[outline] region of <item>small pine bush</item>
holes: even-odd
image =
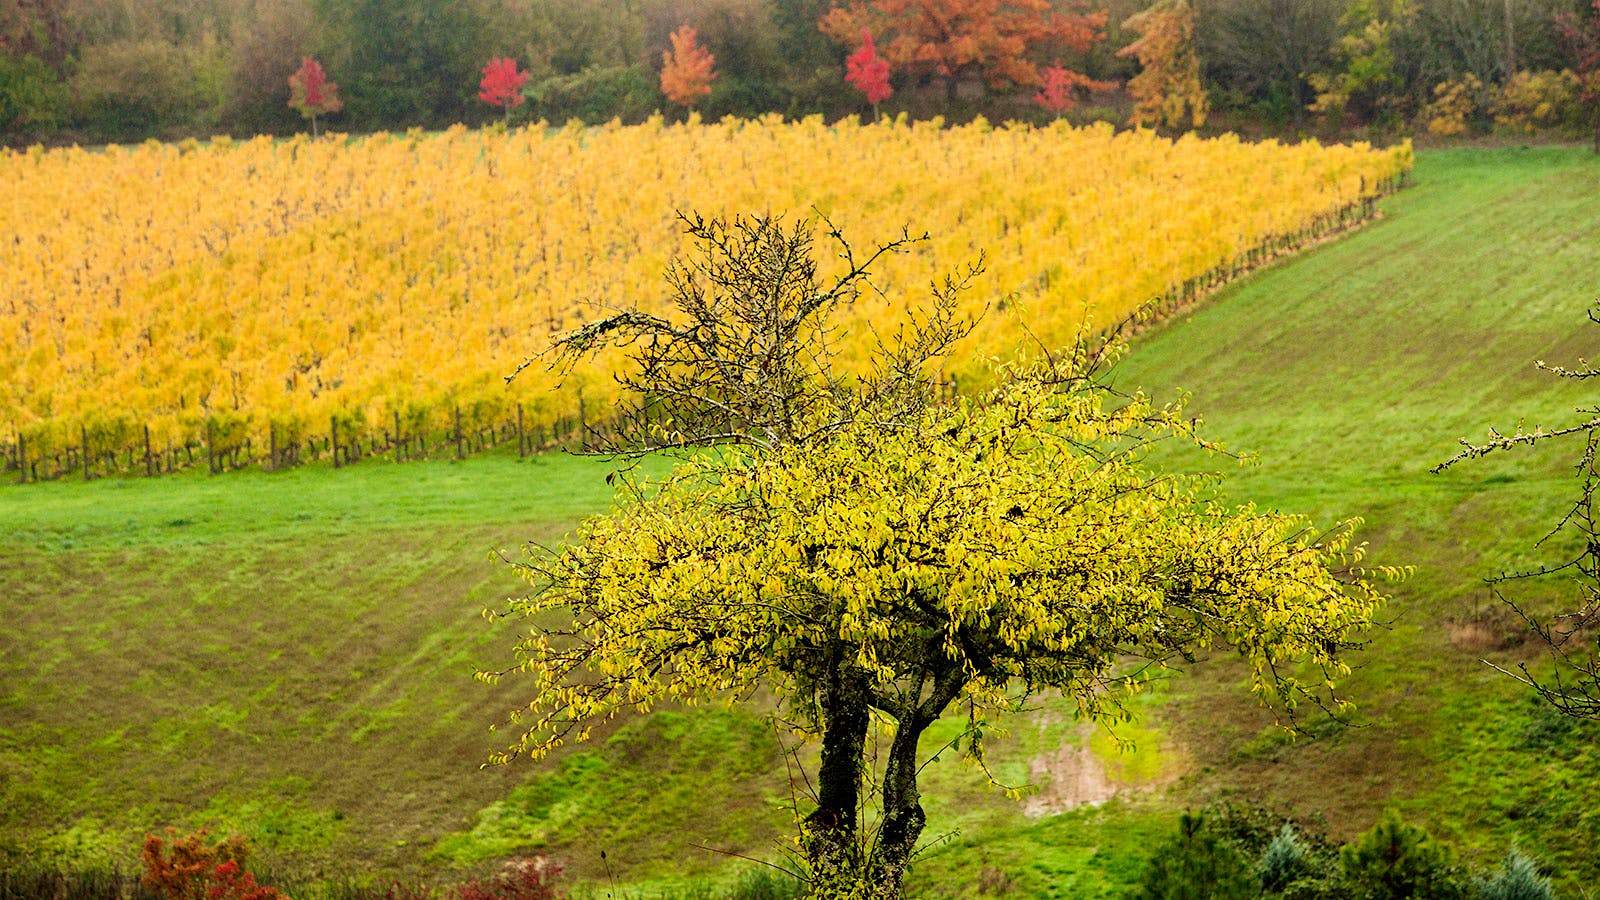
[[[1301,845],[1291,824],[1285,823],[1268,846],[1257,867],[1261,888],[1265,892],[1281,892],[1294,882],[1309,874],[1312,869],[1305,848]]]
[[[1224,837],[1211,828],[1204,813],[1184,813],[1180,820],[1178,835],[1157,850],[1149,863],[1136,896],[1142,900],[1253,900],[1258,894],[1258,881],[1249,859],[1235,842]]]
[[[1373,827],[1340,850],[1342,873],[1352,900],[1464,900],[1468,895],[1465,879],[1455,864],[1453,852],[1449,846],[1435,839],[1423,829],[1403,822],[1398,813],[1391,810]]]
[[[1554,895],[1549,880],[1539,873],[1537,864],[1514,847],[1499,870],[1489,878],[1478,881],[1476,887],[1476,900],[1553,900]]]

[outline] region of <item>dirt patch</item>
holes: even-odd
[[[1117,795],[1119,786],[1111,780],[1104,764],[1089,746],[1088,733],[1083,733],[1078,744],[1061,746],[1054,752],[1035,756],[1030,762],[1030,777],[1033,784],[1040,786],[1038,791],[1027,798],[1024,804],[1024,813],[1031,818],[1057,814],[1084,805],[1099,805]]]
[[[1030,819],[1059,814],[1081,806],[1097,806],[1117,796],[1148,791],[1174,783],[1185,767],[1177,763],[1187,757],[1162,747],[1162,755],[1171,759],[1152,779],[1128,780],[1115,776],[1100,755],[1090,746],[1094,728],[1086,726],[1078,730],[1075,740],[1064,742],[1053,751],[1037,755],[1030,760],[1030,781],[1039,788],[1024,800],[1023,811]]]
[[[1502,649],[1503,637],[1501,630],[1491,623],[1480,620],[1463,621],[1446,623],[1446,630],[1450,643],[1459,650],[1474,653]]]
[[[1444,624],[1446,635],[1452,646],[1461,651],[1473,654],[1512,650],[1537,639],[1535,635],[1524,620],[1508,610],[1483,610],[1470,615],[1450,618]]]

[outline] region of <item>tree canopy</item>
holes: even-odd
[[[711,93],[711,84],[715,77],[713,54],[697,43],[697,30],[685,24],[670,35],[672,50],[662,52],[661,90],[668,100],[683,106],[691,106]]]
[[[1573,69],[1580,81],[1580,98],[1594,127],[1592,148],[1594,153],[1600,154],[1600,0],[1595,0],[1584,14],[1568,11],[1556,17],[1557,31],[1571,60]]]
[[[885,58],[895,70],[945,79],[949,95],[953,97],[960,78],[979,75],[992,87],[1039,84],[1038,57],[1066,52],[1082,54],[1104,37],[1105,11],[1069,15],[1055,11],[1050,0],[855,0],[848,7],[833,7],[818,26],[842,44],[856,45],[864,29],[883,38]]]
[[[1066,351],[1007,366],[996,389],[938,403],[929,367],[966,328],[948,312],[962,276],[936,288],[929,317],[884,340],[876,370],[859,379],[841,379],[828,368],[826,314],[867,286],[867,267],[842,244],[847,273],[827,288],[818,283],[806,224],[692,222],[704,259],[673,269],[678,321],[627,312],[576,331],[558,349],[572,354],[622,344],[640,365],[633,385],[656,387],[635,410],[656,445],[718,447],[686,456],[663,480],[628,480],[628,499],[609,515],[589,519],[560,551],[535,553],[523,567],[535,590],[512,609],[541,623],[565,612],[571,624],[534,630],[516,647],[534,699],[513,718],[522,734],[501,760],[523,753],[539,756],[623,711],[775,692],[785,718],[823,743],[816,803],[801,825],[816,896],[895,896],[925,819],[918,795],[919,737],[940,717],[957,708],[969,722],[964,752],[981,761],[983,729],[1043,691],[1059,691],[1090,721],[1111,722],[1154,670],[1213,646],[1234,649],[1248,661],[1261,699],[1291,709],[1308,699],[1333,708],[1346,653],[1382,598],[1352,565],[1360,555],[1348,527],[1320,534],[1295,517],[1222,504],[1209,477],[1156,470],[1143,461],[1152,443],[1171,439],[1209,447],[1180,406],[1114,392],[1096,377],[1113,347],[1085,339]],[[875,835],[863,835],[857,815],[870,725],[875,716],[891,726],[890,750],[879,783],[882,818]]]
[[[1195,46],[1195,13],[1188,0],[1161,0],[1154,5],[1128,18],[1122,27],[1139,33],[1140,37],[1118,52],[1118,56],[1130,56],[1140,60],[1141,72],[1129,81],[1128,88],[1137,103],[1130,122],[1137,125],[1161,125],[1183,128],[1186,122],[1196,128],[1202,126],[1208,113],[1208,98],[1200,77],[1200,65]]]

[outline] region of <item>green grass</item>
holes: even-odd
[[[317,464],[278,472],[247,471],[216,478],[195,470],[155,479],[131,478],[84,483],[72,479],[17,488],[0,488],[0,531],[13,536],[10,543],[57,551],[227,543],[235,545],[277,541],[310,542],[329,537],[359,536],[375,530],[449,529],[489,525],[572,524],[581,516],[602,510],[613,496],[603,477],[612,467],[603,459],[551,454],[525,459],[490,453],[465,462],[445,461],[398,464],[377,457],[340,471]]]
[[[1259,463],[1228,474],[1229,498],[1312,516],[1320,524],[1363,515],[1373,561],[1413,566],[1349,684],[1363,728],[1330,730],[1324,739],[1278,743],[1240,693],[1235,668],[1210,666],[1183,683],[1164,720],[1200,767],[1183,796],[1192,802],[1218,795],[1283,806],[1326,819],[1341,838],[1365,828],[1385,805],[1395,805],[1490,860],[1513,842],[1562,866],[1570,880],[1600,877],[1591,849],[1600,839],[1583,790],[1553,790],[1571,777],[1591,783],[1600,770],[1576,737],[1519,747],[1515,724],[1528,716],[1525,692],[1478,661],[1483,654],[1504,664],[1532,657],[1532,648],[1500,650],[1461,640],[1463,620],[1482,619],[1504,629],[1504,615],[1480,579],[1570,549],[1570,540],[1534,548],[1573,496],[1572,447],[1492,457],[1434,475],[1427,470],[1453,454],[1459,437],[1481,438],[1489,426],[1567,422],[1587,399],[1580,387],[1535,370],[1535,359],[1572,364],[1600,338],[1583,314],[1600,293],[1600,162],[1568,148],[1423,153],[1411,188],[1386,203],[1387,218],[1350,238],[1251,278],[1206,307],[1142,340],[1117,371],[1118,384],[1169,396],[1184,388],[1214,437],[1259,456]]]
[[[612,496],[599,461],[555,456],[529,462],[490,456],[464,464],[365,464],[339,473],[319,466],[276,474],[46,484],[0,490],[0,530],[9,535],[0,576],[8,626],[0,634],[0,841],[13,847],[74,846],[66,837],[93,825],[95,855],[119,839],[124,862],[141,834],[167,824],[244,830],[265,850],[321,867],[393,868],[417,862],[439,833],[468,823],[474,810],[506,794],[526,771],[477,767],[505,739],[486,730],[517,703],[515,688],[489,689],[470,679],[476,668],[505,664],[511,630],[486,624],[480,613],[521,587],[490,551],[515,555],[524,541],[555,542],[583,513],[603,509]]]
[[[605,509],[604,463],[553,455],[526,462],[493,454],[467,461],[177,477],[0,487],[0,856],[130,867],[139,836],[170,824],[250,833],[265,865],[316,879],[485,868],[499,852],[549,852],[602,894],[614,880],[638,896],[688,896],[736,870],[723,851],[770,858],[779,855],[794,794],[778,742],[755,711],[693,710],[619,722],[551,761],[480,770],[479,763],[509,739],[486,729],[524,699],[515,677],[493,689],[470,680],[475,668],[506,665],[516,623],[486,623],[479,614],[521,586],[492,553],[560,539],[582,515]],[[1061,796],[1050,761],[1091,759],[1110,781],[1169,788],[1034,818],[951,752],[924,772],[930,846],[913,877],[922,896],[1117,896],[1184,806],[1230,797],[1322,819],[1339,838],[1364,830],[1385,806],[1397,805],[1487,863],[1513,841],[1561,868],[1568,883],[1600,877],[1600,826],[1586,801],[1600,769],[1592,730],[1554,719],[1476,659],[1532,660],[1532,647],[1484,648],[1460,640],[1466,619],[1505,627],[1479,579],[1543,555],[1532,547],[1574,486],[1564,455],[1548,451],[1480,461],[1439,476],[1426,470],[1489,425],[1561,421],[1584,395],[1532,369],[1532,359],[1572,362],[1600,335],[1582,313],[1600,293],[1600,164],[1575,149],[1425,152],[1411,188],[1384,204],[1388,218],[1344,240],[1252,276],[1193,313],[1143,337],[1115,377],[1167,397],[1186,389],[1214,435],[1261,458],[1245,469],[1214,457],[1230,498],[1309,515],[1322,524],[1362,514],[1375,561],[1414,565],[1349,684],[1360,728],[1307,721],[1308,736],[1289,741],[1245,692],[1243,671],[1220,658],[1164,685],[1129,732],[1138,749],[1128,756],[1047,701],[994,745],[990,769],[1001,783],[1045,782],[1041,797]],[[955,734],[941,724],[926,749]]]

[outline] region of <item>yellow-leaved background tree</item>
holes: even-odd
[[[1200,78],[1200,65],[1195,43],[1194,9],[1188,0],[1160,0],[1152,6],[1129,17],[1122,27],[1139,33],[1140,37],[1119,51],[1118,56],[1136,58],[1142,70],[1128,82],[1128,87],[1135,100],[1135,108],[1129,121],[1136,125],[1153,125],[1173,128],[1200,127],[1208,115],[1208,97]]]

